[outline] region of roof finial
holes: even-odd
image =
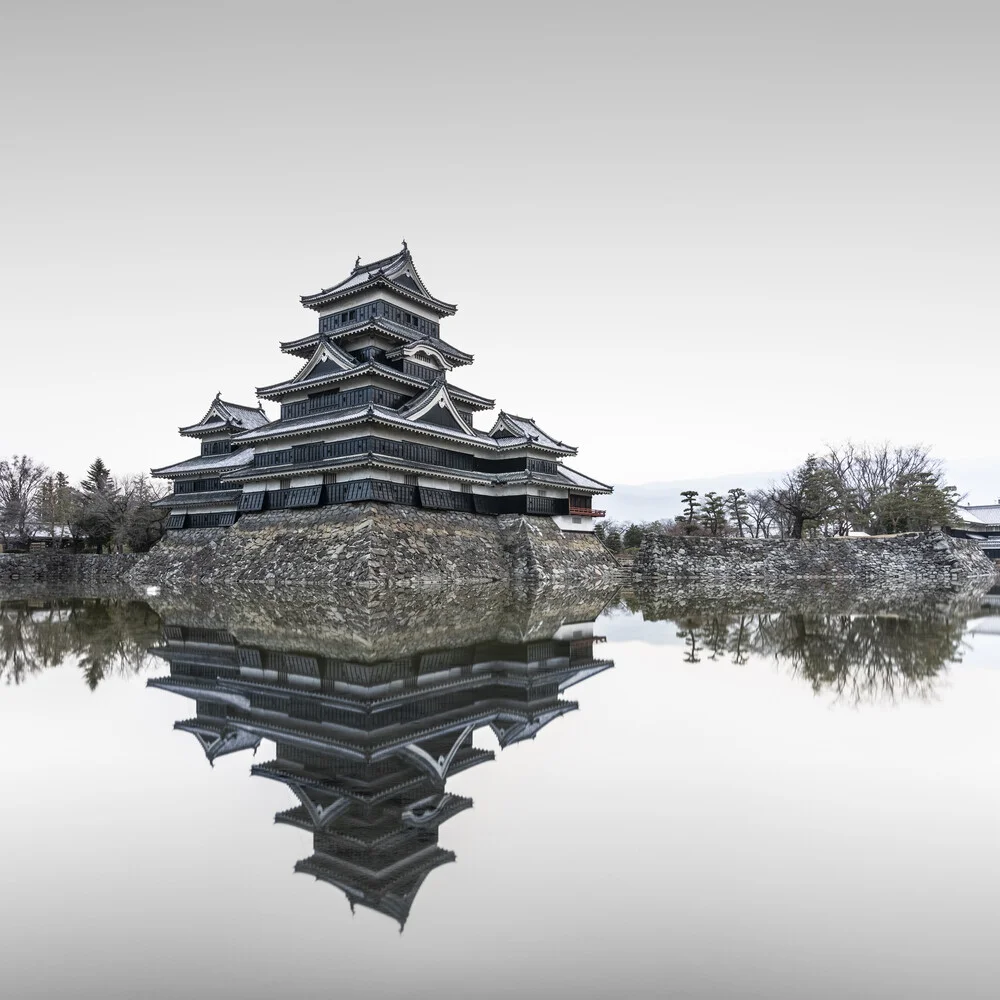
[[[402,245],[404,252],[408,252],[407,240],[406,242],[405,238],[403,241],[402,239]]]
[[[354,266],[355,270],[360,266],[361,260],[360,255],[358,255]]]

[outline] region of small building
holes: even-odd
[[[152,476],[173,481],[173,493],[156,502],[156,506],[168,507],[170,511],[166,525],[168,529],[227,526],[235,523],[241,492],[238,484],[223,481],[222,475],[252,466],[254,454],[253,446],[234,442],[238,434],[256,429],[267,424],[267,415],[260,406],[250,407],[223,401],[220,393],[215,397],[204,416],[197,423],[178,429],[182,436],[199,439],[201,443],[200,454],[179,463],[151,470]]]
[[[282,351],[304,362],[294,376],[259,388],[256,395],[281,407],[277,419],[237,429],[226,425],[229,436],[219,452],[205,452],[212,430],[210,418],[180,432],[204,438],[201,457],[152,472],[171,479],[186,492],[171,498],[170,528],[231,524],[243,513],[369,501],[489,515],[512,513],[552,517],[562,530],[589,531],[604,512],[594,508],[593,497],[612,492],[612,488],[563,464],[577,449],[543,430],[533,419],[501,410],[488,428],[476,426],[480,414],[495,407],[494,401],[452,382],[455,372],[472,364],[473,356],[441,338],[441,323],[456,312],[456,306],[435,297],[423,283],[406,244],[393,256],[356,265],[342,281],[300,299],[318,317],[313,334],[280,344]],[[196,483],[212,498],[190,502]],[[239,407],[242,414],[259,414],[257,410]]]
[[[960,505],[957,511],[963,522],[960,528],[951,532],[953,534],[976,541],[985,555],[992,560],[1000,560],[1000,503],[985,505]]]

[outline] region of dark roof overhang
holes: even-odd
[[[454,315],[457,310],[457,305],[444,302],[422,294],[397,283],[384,274],[377,274],[368,280],[346,288],[335,286],[310,295],[300,296],[300,302],[304,307],[319,311],[328,305],[355,297],[378,288],[383,288],[422,306],[439,317]]]

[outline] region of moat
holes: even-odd
[[[997,714],[1000,710],[1000,594],[975,591],[913,606],[863,607],[834,592],[773,600],[655,592],[583,597],[470,587],[433,599],[419,593],[341,601],[214,592],[136,600],[34,596],[0,601],[0,800],[3,804],[0,994],[11,997],[362,996],[627,996],[992,997],[997,967],[990,920],[1000,888]]]

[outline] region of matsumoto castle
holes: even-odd
[[[304,360],[295,377],[257,389],[257,398],[280,404],[280,416],[271,421],[261,408],[233,404],[216,397],[200,421],[180,429],[180,434],[201,440],[200,456],[151,471],[154,476],[174,481],[174,492],[159,503],[170,508],[169,529],[230,526],[244,513],[372,501],[486,515],[523,514],[551,517],[563,531],[590,531],[604,512],[593,508],[592,498],[613,489],[562,464],[577,450],[546,433],[532,419],[501,411],[488,431],[475,426],[476,413],[493,409],[495,401],[461,388],[449,379],[453,370],[473,363],[473,357],[440,338],[440,320],[456,313],[456,306],[435,298],[423,284],[404,241],[401,253],[355,267],[343,281],[300,300],[319,315],[317,329],[311,335],[280,344],[282,351]]]

